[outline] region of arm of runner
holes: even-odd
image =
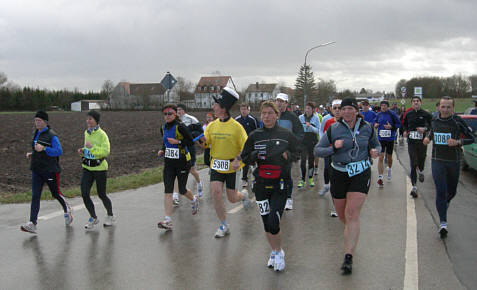
[[[254,132],[252,132],[250,136],[247,139],[244,145],[243,149],[241,153],[242,162],[248,165],[250,165],[256,162],[258,155],[258,151],[254,149]]]
[[[109,156],[110,152],[110,144],[108,136],[104,132],[101,136],[99,144],[96,144],[89,149],[92,155],[93,154],[96,158],[100,159]]]
[[[324,135],[328,134],[326,133],[322,135],[326,137],[320,138],[319,144],[318,142],[316,146],[315,144],[314,152],[314,156],[317,157],[327,157],[333,154],[334,152],[334,148],[329,141],[329,139]],[[331,126],[327,129],[330,130]]]
[[[194,145],[194,142],[191,140],[193,139],[191,134],[189,130],[187,129],[183,123],[180,123],[178,126],[178,130],[179,132],[183,137],[180,144],[184,146],[190,146]]]
[[[59,139],[57,136],[53,136],[51,142],[51,147],[44,147],[44,150],[49,157],[56,157],[61,156],[63,152],[62,149]]]

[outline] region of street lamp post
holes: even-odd
[[[305,60],[304,64],[305,70],[304,89],[304,102],[303,109],[305,108],[307,100],[306,90],[307,84],[307,73],[306,68],[307,64],[307,57],[309,53],[313,50],[317,48],[327,46],[336,43],[335,41],[331,41],[333,42],[329,42],[322,44],[318,45],[307,50],[306,54],[305,55]]]

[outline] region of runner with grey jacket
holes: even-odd
[[[342,101],[340,112],[341,119],[330,126],[314,149],[315,156],[322,157],[331,157],[330,180],[330,190],[339,218],[345,225],[344,234],[345,258],[341,268],[344,275],[352,274],[352,257],[358,241],[360,228],[359,218],[361,209],[369,190],[371,174],[370,156],[376,159],[381,148],[373,127],[363,119],[359,112],[357,103],[354,98],[346,98]]]

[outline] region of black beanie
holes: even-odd
[[[94,120],[95,118],[96,123],[98,123],[99,125],[100,120],[100,116],[99,112],[98,112],[94,110],[90,110],[87,114],[87,116],[91,116]]]
[[[39,118],[45,121],[48,121],[48,114],[45,112],[41,110],[40,110],[36,112],[35,118]]]
[[[351,106],[355,108],[359,111],[358,105],[356,99],[352,97],[347,97],[343,99],[340,106],[342,108],[346,106]]]

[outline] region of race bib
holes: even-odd
[[[448,145],[447,142],[447,140],[451,138],[451,133],[434,133],[434,144],[441,145]]]
[[[423,138],[423,134],[422,134],[417,131],[411,131],[409,135],[410,140],[411,139],[418,140],[422,140]]]
[[[391,137],[391,130],[380,130],[379,133],[380,137],[386,138],[387,137]]]
[[[262,215],[268,215],[270,212],[269,200],[267,198],[266,200],[258,201],[256,201],[261,216]]]
[[[211,168],[217,171],[229,171],[230,167],[230,161],[228,160],[222,160],[214,159]]]
[[[349,163],[346,166],[347,172],[349,177],[352,177],[359,174],[363,172],[371,166],[369,160],[364,160],[362,161],[361,161]]]
[[[165,153],[165,158],[175,159],[179,159],[179,149],[177,148],[166,148]]]

